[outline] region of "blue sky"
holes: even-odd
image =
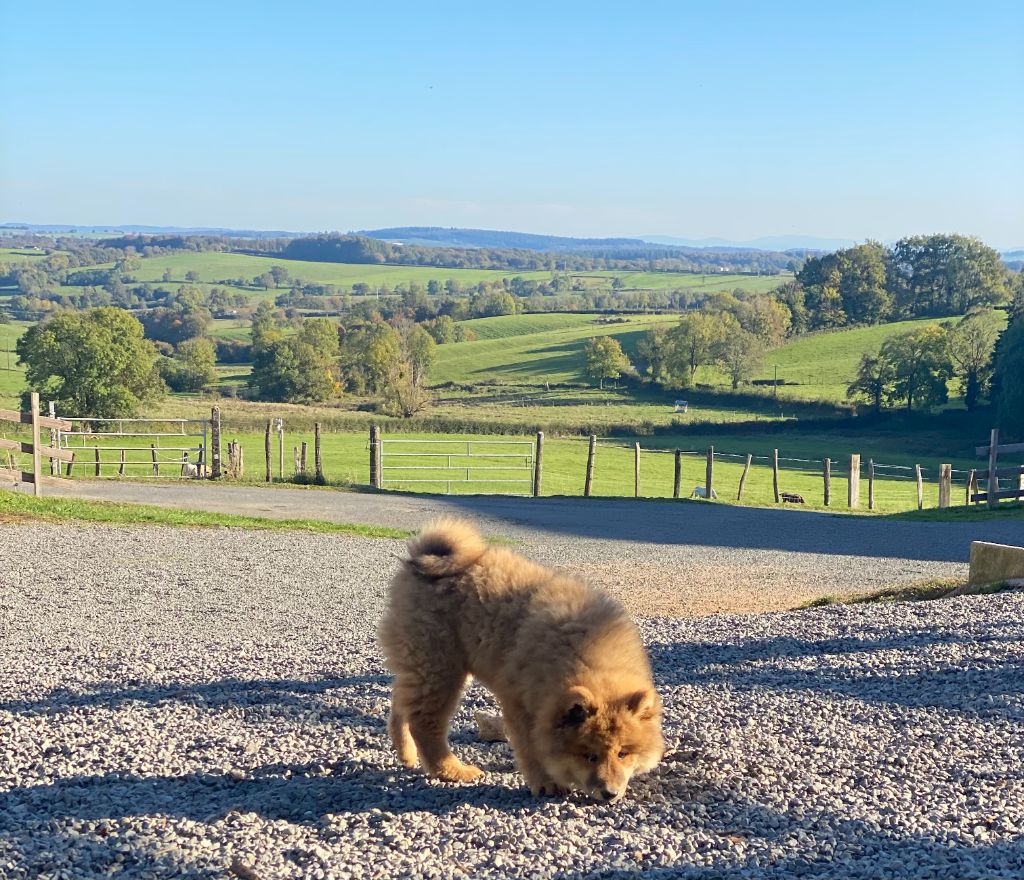
[[[859,239],[943,231],[976,234],[1000,248],[1024,244],[1024,4],[1008,2],[708,3],[389,3],[302,2],[48,3],[36,13],[23,3],[0,0],[0,221],[227,226],[297,230],[353,229],[395,225],[473,226],[576,235],[667,235],[740,239],[791,233]]]

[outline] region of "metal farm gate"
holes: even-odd
[[[67,475],[71,477],[73,468],[99,476],[107,474],[125,475],[127,470],[134,477],[200,477],[208,475],[209,419],[60,417],[72,423],[72,430],[55,430],[52,445],[74,453],[74,462],[67,465]]]
[[[417,491],[424,484],[444,485],[446,493],[490,491],[502,494],[529,495],[533,493],[535,474],[535,443],[531,440],[421,440],[382,438],[379,442],[380,470],[379,478],[380,488],[400,489],[406,486]]]

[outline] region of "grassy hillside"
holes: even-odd
[[[186,253],[146,258],[134,274],[139,281],[159,281],[165,270],[170,269],[175,281],[184,282],[185,274],[190,271],[198,272],[200,281],[213,282],[223,279],[240,277],[250,279],[267,271],[273,266],[281,266],[287,269],[292,277],[318,283],[332,283],[347,288],[356,283],[395,285],[415,281],[425,286],[430,279],[444,280],[454,278],[467,285],[517,274],[527,277],[549,278],[549,272],[520,273],[492,270],[434,268],[429,267],[352,264],[287,260],[282,258],[211,252],[207,253]]]
[[[708,292],[729,291],[738,288],[754,292],[762,292],[772,290],[790,279],[790,275],[756,276],[724,273],[710,274],[652,272],[602,271],[582,273],[573,273],[572,277],[607,286],[612,278],[617,277],[622,281],[626,289],[665,290],[680,288],[693,288]]]
[[[5,324],[0,324],[0,407],[11,408],[22,390],[24,383],[24,369],[17,365],[17,355],[13,350],[17,340],[29,325],[22,322],[13,322]]]
[[[29,248],[0,248],[0,263],[23,263],[35,259],[45,258],[46,254],[41,250],[37,250]]]
[[[483,337],[469,342],[447,344],[438,347],[436,364],[431,371],[431,383],[455,382],[468,383],[489,379],[538,383],[588,381],[584,374],[583,344],[588,337],[613,334],[630,354],[642,336],[651,326],[674,323],[677,319],[674,315],[632,316],[623,324],[599,324],[593,315],[512,316],[463,322]],[[533,318],[559,318],[555,321],[532,321]],[[524,328],[535,328],[536,332],[520,332]]]
[[[768,352],[755,378],[771,379],[774,375],[774,366],[778,365],[778,378],[789,384],[778,387],[779,398],[814,399],[840,401],[846,399],[846,389],[855,377],[862,355],[866,353],[876,354],[890,336],[936,323],[938,319],[919,319],[806,336]],[[724,386],[728,384],[727,378],[720,370],[702,368],[698,375],[698,381]],[[953,382],[950,389],[951,394],[959,394],[958,384]]]

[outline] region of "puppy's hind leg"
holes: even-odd
[[[437,670],[427,675],[400,677],[395,684],[394,704],[398,711],[398,722],[406,721],[421,762],[428,775],[447,781],[458,782],[473,781],[483,773],[479,768],[462,762],[452,754],[448,742],[448,727],[457,705],[467,678],[466,673],[449,671],[442,674]]]

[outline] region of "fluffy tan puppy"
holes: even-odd
[[[561,794],[573,788],[604,802],[620,798],[632,776],[649,770],[662,758],[661,705],[653,686],[649,663],[636,628],[620,604],[579,581],[554,572],[504,548],[488,546],[468,522],[444,518],[430,524],[408,544],[410,556],[391,582],[389,607],[379,629],[381,645],[395,677],[389,723],[390,737],[402,763],[413,768],[418,760],[429,775],[448,781],[470,781],[480,776],[480,769],[462,762],[449,750],[448,727],[469,676],[474,676],[493,693],[501,705],[505,732],[526,781],[534,795]]]

